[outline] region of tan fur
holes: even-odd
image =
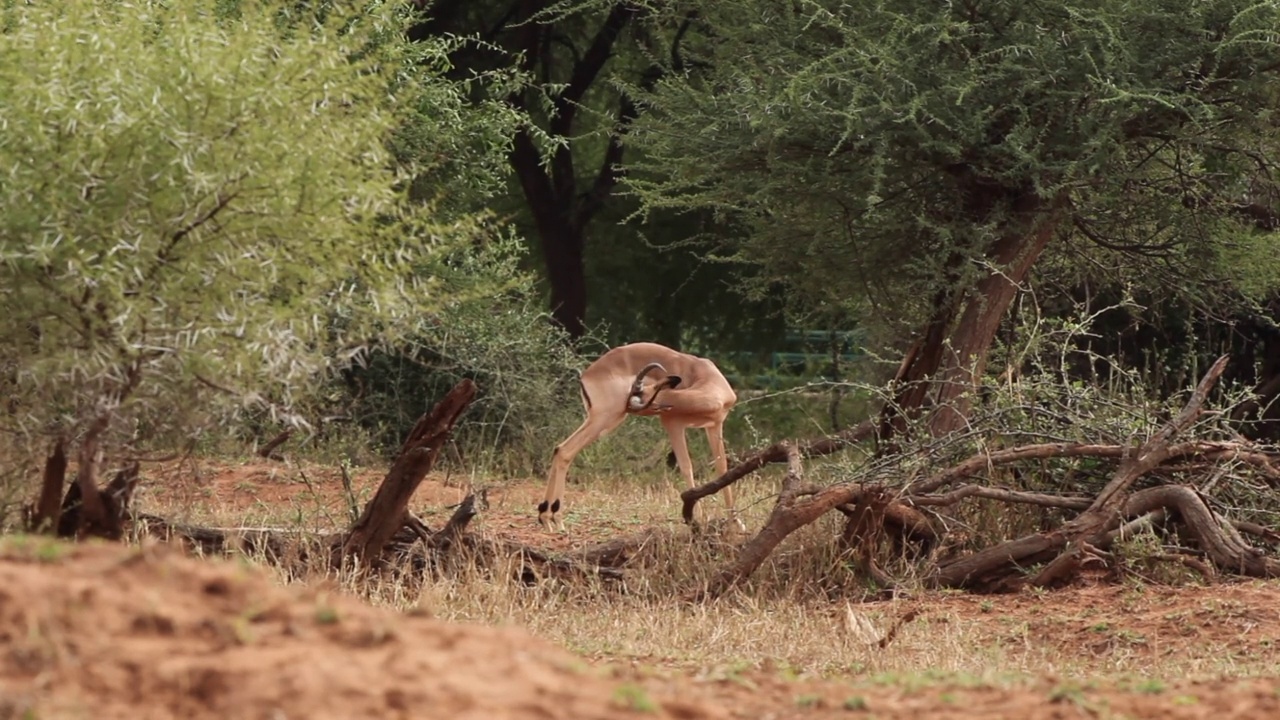
[[[561,526],[560,515],[568,468],[577,454],[593,442],[617,428],[628,415],[657,415],[667,433],[681,472],[690,488],[694,486],[694,475],[685,435],[687,428],[705,428],[718,477],[727,471],[727,458],[723,438],[723,423],[736,401],[736,394],[716,365],[707,359],[679,352],[659,344],[640,342],[612,348],[584,370],[581,377],[581,386],[587,417],[580,427],[555,448],[549,472],[544,502],[539,507],[539,522],[549,530]],[[631,411],[628,405],[634,386],[644,381],[645,409]],[[723,492],[730,517],[734,516],[732,489],[727,487]],[[637,377],[650,363],[659,363],[661,368]],[[680,378],[674,387],[667,387],[672,376]],[[646,379],[657,375],[652,383]]]

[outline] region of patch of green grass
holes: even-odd
[[[33,560],[44,563],[56,562],[67,556],[74,548],[73,543],[42,535],[17,534],[0,539],[0,556],[21,560]]]
[[[326,603],[321,603],[316,608],[315,619],[318,624],[325,625],[330,625],[338,623],[340,619],[337,609]]]
[[[796,697],[795,702],[796,706],[802,708],[817,708],[822,706],[824,701],[821,695],[815,694],[805,694]]]
[[[1146,694],[1161,694],[1166,690],[1166,686],[1164,682],[1160,680],[1152,678],[1137,681],[1133,686],[1134,691]]]
[[[631,711],[645,713],[655,713],[659,711],[660,707],[657,702],[650,698],[646,690],[638,685],[627,683],[617,687],[614,691],[612,699],[615,705]]]
[[[843,701],[842,706],[844,710],[859,712],[868,710],[868,704],[865,698],[861,696],[850,696]]]

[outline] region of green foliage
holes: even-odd
[[[461,303],[444,310],[430,326],[422,328],[410,341],[395,351],[373,353],[365,364],[348,374],[348,386],[334,397],[335,403],[349,403],[351,416],[388,449],[396,449],[415,420],[461,378],[473,378],[481,390],[456,438],[464,451],[467,468],[497,467],[505,471],[525,471],[549,458],[550,449],[581,421],[582,411],[577,388],[577,373],[585,363],[570,350],[561,334],[523,292],[488,302]],[[519,277],[509,256],[492,273]]]
[[[1116,3],[1090,0],[1033,6],[1005,1],[852,3],[807,0],[782,6],[772,2],[697,3],[703,36],[685,46],[698,71],[668,75],[646,99],[647,111],[637,122],[630,142],[642,152],[626,181],[650,209],[711,211],[742,229],[723,241],[724,252],[762,267],[757,293],[783,282],[796,306],[839,308],[881,324],[901,319],[917,324],[939,291],[968,286],[989,267],[993,241],[1007,233],[1026,234],[1042,222],[1057,230],[1047,263],[1063,277],[1106,276],[1204,300],[1220,299],[1234,288],[1255,293],[1280,287],[1274,235],[1253,227],[1277,203],[1275,135],[1280,7],[1240,0]]]
[[[396,346],[436,313],[519,285],[520,278],[483,276],[485,259],[507,250],[483,216],[436,213],[404,192],[428,151],[423,108],[459,108],[464,89],[441,77],[442,49],[433,45],[408,52],[395,38],[403,18],[375,4],[362,9],[291,15],[270,3],[61,2],[9,4],[0,13],[0,84],[14,101],[0,107],[0,271],[2,394],[11,399],[10,429],[75,431],[87,419],[129,418],[146,430],[187,430],[217,413],[247,406],[287,412],[312,396],[324,375],[375,347]],[[464,147],[468,129],[450,126],[446,109],[431,124],[440,149]],[[457,185],[483,189],[485,179],[462,176]]]

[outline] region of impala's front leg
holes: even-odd
[[[564,441],[554,448],[544,499],[537,507],[539,523],[548,531],[563,530],[563,524],[560,515],[565,487],[567,472],[576,455],[583,449],[602,436],[613,430],[625,420],[626,415],[621,412],[608,410],[598,405],[588,411],[588,416],[582,425]]]

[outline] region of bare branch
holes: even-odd
[[[904,502],[916,506],[949,506],[971,497],[995,500],[1003,502],[1034,505],[1043,507],[1079,510],[1087,509],[1091,503],[1091,498],[1079,495],[1058,495],[1020,491],[976,485],[967,485],[942,495],[924,495],[905,498]]]
[[[786,442],[781,442],[758,451],[714,480],[703,485],[683,491],[681,495],[683,503],[682,516],[686,522],[691,522],[697,501],[720,491],[767,464],[786,461],[793,444]],[[856,426],[834,435],[801,443],[796,447],[802,457],[815,457],[831,454],[849,447],[870,437],[876,428],[872,421],[865,421]]]

